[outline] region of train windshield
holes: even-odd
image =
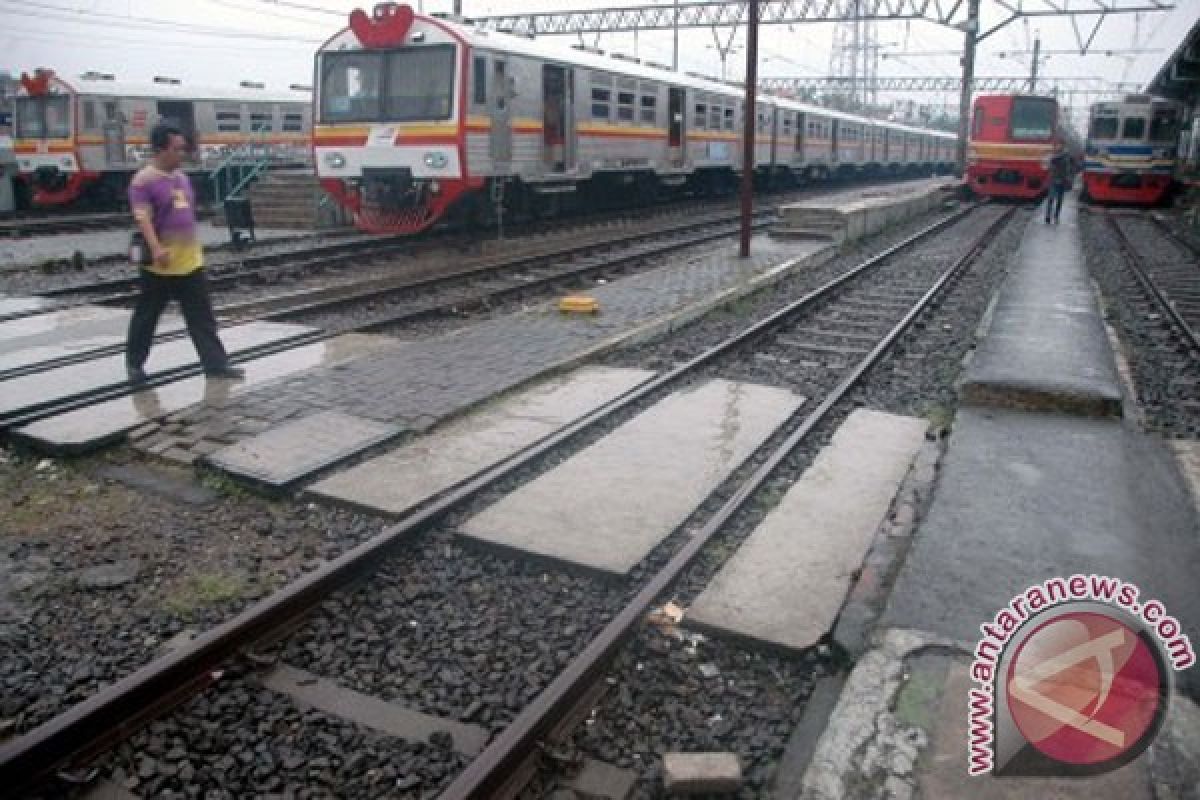
[[[70,98],[65,95],[52,95],[46,96],[17,98],[15,108],[15,134],[17,138],[69,138],[71,134],[70,125]]]
[[[1166,142],[1171,143],[1175,142],[1178,135],[1178,117],[1175,109],[1161,109],[1155,111],[1151,123],[1149,140],[1156,142]]]
[[[452,113],[455,60],[453,45],[432,45],[385,52],[328,53],[321,57],[321,121],[326,123],[349,122],[399,122],[449,119]]]
[[[1015,139],[1051,139],[1054,133],[1056,104],[1053,100],[1027,97],[1014,97],[1013,102],[1011,120],[1011,136]]]
[[[1092,118],[1088,134],[1089,138],[1094,140],[1105,139],[1113,139],[1117,138],[1119,119],[1115,116],[1098,116]]]

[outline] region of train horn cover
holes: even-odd
[[[20,80],[27,93],[32,96],[39,96],[47,93],[49,86],[49,82],[53,72],[49,70],[41,69],[36,69],[33,77],[23,72]]]
[[[382,48],[396,46],[402,43],[414,20],[414,12],[410,6],[391,3],[382,3],[375,6],[370,18],[364,10],[358,9],[352,12],[349,19],[350,28],[363,45],[368,48]]]

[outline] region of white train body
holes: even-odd
[[[407,6],[381,3],[370,17],[361,11],[320,49],[316,61],[313,144],[316,169],[325,189],[353,213],[361,228],[382,232],[415,232],[430,226],[458,204],[474,204],[474,211],[552,206],[564,197],[602,197],[684,186],[694,191],[729,190],[742,170],[743,93],[742,88],[629,60],[476,28],[445,19],[414,14]],[[756,111],[755,174],[765,180],[817,179],[845,173],[885,174],[948,169],[954,161],[955,135],[858,117],[781,98],[760,95]]]

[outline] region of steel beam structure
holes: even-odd
[[[650,5],[588,9],[575,11],[507,14],[472,18],[472,22],[480,28],[507,31],[521,35],[574,35],[688,28],[717,28],[742,26],[748,21],[748,3],[744,0],[708,0],[704,2],[683,2],[673,5]],[[958,28],[967,24],[967,4],[959,0],[763,0],[759,4],[760,24],[788,24],[860,20],[922,20]],[[992,0],[1008,18],[977,37],[982,39],[1017,18],[1047,16],[1101,16],[1120,13],[1166,11],[1175,8],[1169,0],[1021,0],[1015,3],[1004,0]]]
[[[807,91],[861,91],[865,89],[882,92],[941,92],[945,93],[962,91],[963,78],[945,76],[881,77],[871,81],[833,76],[814,77],[764,77],[758,80],[759,87],[765,91],[787,94],[802,94]],[[1080,90],[1136,93],[1141,87],[1136,83],[1108,83],[1096,77],[1055,77],[1039,76],[1039,83],[1064,90]],[[971,88],[977,92],[1021,92],[1028,89],[1029,75],[1015,76],[990,76],[974,77]]]

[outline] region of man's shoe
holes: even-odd
[[[127,366],[127,375],[128,379],[131,384],[140,384],[144,383],[149,379],[143,368],[132,366]]]
[[[245,377],[245,369],[229,365],[205,370],[205,374],[210,377],[230,379],[241,379]]]

